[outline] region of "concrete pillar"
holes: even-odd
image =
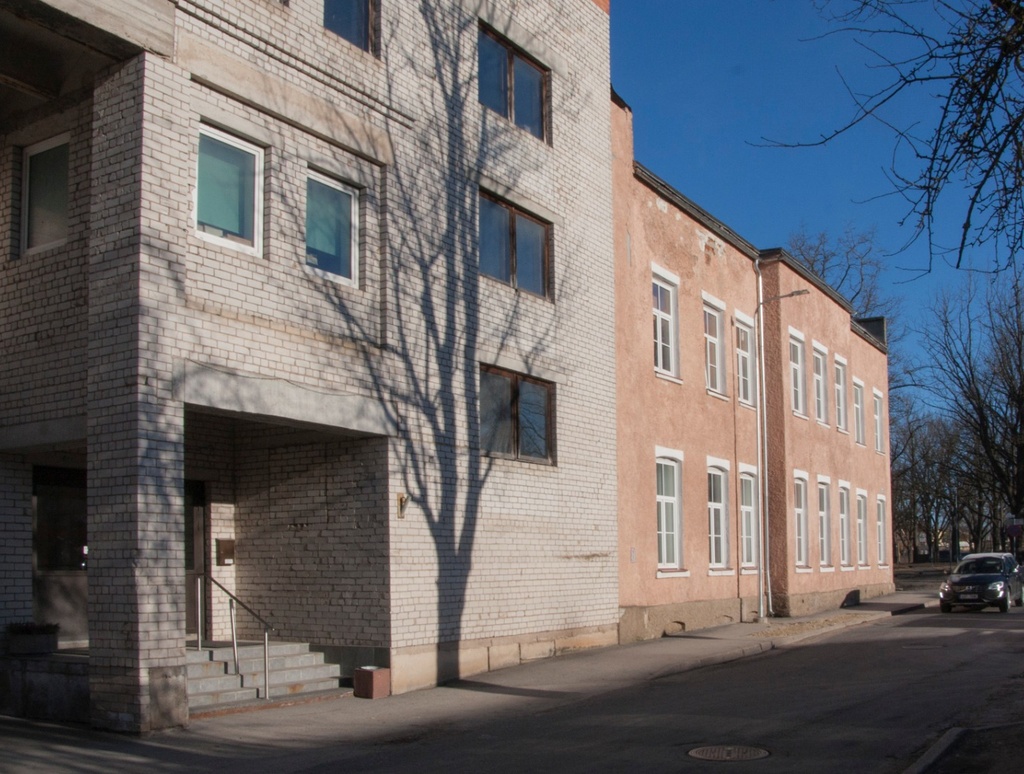
[[[183,498],[184,408],[171,397],[175,317],[184,278],[184,230],[188,217],[188,105],[181,105],[188,88],[176,67],[145,53],[100,77],[94,92],[89,259],[88,426],[89,613],[91,722],[97,727],[139,733],[188,722],[185,668]]]

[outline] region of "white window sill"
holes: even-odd
[[[655,376],[660,379],[673,383],[683,385],[683,381],[679,378],[671,374],[655,369]]]
[[[708,574],[710,577],[714,577],[735,576],[735,570],[726,568],[720,568],[716,569],[709,569]]]
[[[845,435],[849,435],[849,431],[846,427],[837,426],[837,432],[838,432]]]
[[[869,570],[871,569],[870,565],[863,564],[859,564],[856,568],[860,571],[864,571]]]
[[[797,574],[806,574],[813,573],[813,568],[805,566],[796,566],[795,570]]]
[[[663,578],[683,578],[690,577],[690,572],[687,570],[659,569],[656,574],[656,578],[662,579]]]
[[[885,456],[885,452],[882,450],[880,450],[876,449],[875,452],[880,456]]]
[[[818,425],[824,428],[831,428],[831,425],[826,421],[820,420],[820,419],[816,421]]]
[[[730,397],[719,391],[715,390],[711,388],[705,388],[708,396],[727,402],[731,402]]]
[[[759,570],[755,567],[745,567],[741,569],[741,575],[757,575]]]
[[[805,420],[809,420],[809,418],[806,414],[794,409],[792,413],[794,417]]]
[[[738,400],[738,405],[742,408],[750,410],[756,410],[756,406],[753,402],[749,402]]]
[[[819,572],[824,573],[832,573],[835,571],[835,567],[830,565],[823,565],[819,567]]]
[[[844,572],[854,571],[856,569],[854,566],[848,565],[844,565],[841,567],[841,571]]]
[[[888,564],[882,564],[878,565],[878,569],[886,570],[890,569],[890,565]]]

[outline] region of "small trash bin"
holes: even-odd
[[[382,667],[368,666],[355,668],[353,680],[354,697],[374,699],[386,697],[390,695],[391,688],[390,683],[390,669]]]

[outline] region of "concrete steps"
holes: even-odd
[[[264,671],[263,643],[238,643],[239,673],[234,675],[233,653],[230,644],[212,643],[198,651],[193,644],[187,651],[187,674],[189,705],[190,710],[207,709],[266,697]],[[270,642],[270,697],[275,698],[338,689],[340,685],[340,665],[324,663],[323,654],[310,651],[308,643]]]

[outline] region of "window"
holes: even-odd
[[[856,443],[863,445],[865,442],[864,409],[864,386],[854,380],[853,389],[853,396],[855,439]]]
[[[803,478],[795,478],[794,483],[794,518],[796,542],[796,565],[803,567],[808,566],[808,530],[807,507],[807,481]]]
[[[33,469],[34,535],[35,568],[39,571],[82,571],[86,569],[88,551],[87,542],[86,472],[81,470],[41,467],[37,467]]]
[[[818,487],[819,543],[819,563],[823,566],[831,565],[831,532],[830,509],[830,487],[828,481],[819,480]]]
[[[884,565],[887,560],[887,553],[886,549],[887,539],[886,519],[885,510],[885,500],[880,497],[876,502],[876,530],[877,560],[879,565]]]
[[[263,150],[210,127],[203,127],[200,131],[197,184],[197,230],[206,238],[259,253],[260,248],[260,234],[262,227]]]
[[[681,465],[678,460],[659,458],[656,464],[658,552],[658,568],[680,568],[679,547],[679,530]]]
[[[24,154],[22,240],[22,251],[35,250],[59,245],[67,239],[69,194],[69,136],[65,134],[26,148]]]
[[[850,535],[850,497],[849,488],[844,486],[840,486],[839,491],[839,532],[841,561],[842,565],[847,566],[851,565]]]
[[[823,351],[815,348],[813,352],[813,381],[815,412],[815,417],[818,422],[828,424],[828,410],[826,376],[826,360],[827,354]]]
[[[324,0],[324,27],[334,33],[366,51],[370,51],[373,45],[375,12],[375,0]]]
[[[306,265],[356,284],[358,283],[358,194],[355,190],[319,174],[311,173],[307,179],[306,230]]]
[[[712,307],[704,305],[704,320],[706,388],[721,395],[725,390],[724,346],[723,333],[722,312]]]
[[[740,541],[741,561],[742,567],[752,567],[757,565],[758,543],[757,501],[756,478],[749,474],[741,474],[740,479]]]
[[[789,344],[792,406],[793,412],[802,415],[806,415],[806,400],[804,382],[804,342],[792,336]]]
[[[551,383],[496,368],[482,367],[480,387],[480,438],[483,451],[492,455],[546,462],[553,462],[553,449],[554,387]]]
[[[484,274],[520,289],[542,296],[548,295],[549,257],[549,225],[520,210],[512,205],[481,194],[479,200],[480,271]]]
[[[866,493],[858,490],[856,501],[857,556],[859,565],[864,566],[868,564],[867,553],[867,527],[866,523],[867,511],[867,498]]]
[[[726,513],[726,480],[724,471],[717,469],[709,469],[707,474],[708,492],[709,544],[710,547],[709,560],[710,567],[721,568],[728,566],[728,529]]]
[[[749,405],[754,405],[756,401],[756,368],[755,363],[756,353],[752,326],[738,321],[736,329],[737,385],[737,397],[740,402]]]
[[[654,363],[656,371],[672,376],[678,376],[677,336],[676,320],[678,279],[660,271],[658,276],[654,277],[652,283],[653,305]]]
[[[875,447],[875,451],[879,453],[884,453],[884,433],[882,413],[883,411],[883,401],[881,393],[874,391],[873,396],[874,425]]]
[[[846,363],[837,359],[835,363],[835,397],[836,425],[838,429],[844,432],[848,430],[847,411],[846,384]]]
[[[479,32],[478,57],[479,81],[479,101],[529,133],[541,139],[545,139],[546,131],[547,76],[544,69],[506,41],[487,29],[481,28]]]

